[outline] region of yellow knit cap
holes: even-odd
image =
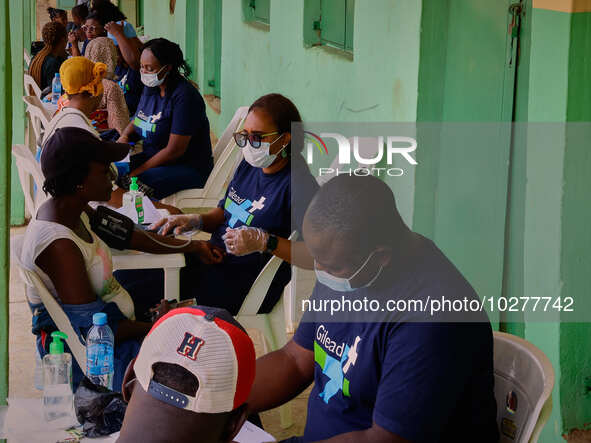
[[[80,56],[70,58],[63,63],[60,68],[60,79],[65,92],[70,95],[84,92],[88,92],[93,96],[100,96],[103,92],[102,79],[106,76],[107,66],[103,63],[95,63],[84,57]]]

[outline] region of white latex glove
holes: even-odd
[[[262,252],[266,250],[269,234],[260,228],[243,226],[236,229],[227,228],[225,233],[222,237],[226,247],[227,252],[234,255],[239,256],[250,254],[256,252]]]
[[[148,230],[156,232],[161,235],[166,235],[172,232],[176,235],[195,230],[201,230],[203,223],[202,218],[200,214],[193,214],[189,215],[182,214],[178,215],[172,215],[164,218],[153,224],[148,227]]]

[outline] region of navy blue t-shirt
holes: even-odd
[[[179,135],[191,136],[189,144],[184,154],[175,163],[192,166],[205,176],[209,175],[213,167],[213,163],[209,123],[206,113],[204,101],[198,90],[184,78],[180,77],[172,85],[167,88],[165,96],[161,97],[159,88],[144,88],[133,120],[135,132],[143,139],[143,154],[150,158],[166,147],[171,133]]]
[[[143,91],[144,86],[142,82],[140,73],[130,67],[126,68],[121,65],[117,65],[115,73],[119,85],[123,92],[125,100],[131,116],[135,114],[135,113]]]
[[[293,229],[301,233],[304,212],[318,189],[318,185],[300,154],[294,154],[289,164],[279,171],[273,174],[265,174],[261,168],[255,168],[244,160],[239,164],[229,185],[224,198],[219,202],[218,207],[224,208],[225,221],[212,234],[211,241],[221,247],[225,247],[222,239],[227,227],[237,228],[243,225],[260,228],[279,237],[288,238]],[[259,260],[260,253],[254,253],[239,257],[229,254],[225,257],[227,262],[242,262],[252,260]],[[292,206],[292,201],[298,203]]]
[[[393,315],[391,322],[332,322],[327,314],[307,312],[294,337],[295,343],[315,353],[314,386],[309,397],[307,421],[303,441],[324,440],[336,435],[370,428],[373,423],[401,437],[418,442],[498,442],[494,393],[492,330],[485,313],[476,315],[482,322],[462,323],[429,322],[430,318],[421,313],[400,313]],[[425,299],[444,296],[453,299],[478,297],[467,281],[432,242],[417,234],[412,255],[402,269],[391,266],[383,270],[379,278],[372,286],[347,293],[336,292],[321,284],[316,283],[311,300],[339,299],[343,296],[350,299],[380,300],[381,306],[389,299]]]

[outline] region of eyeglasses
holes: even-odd
[[[94,32],[99,29],[98,28],[97,26],[92,25],[86,26],[88,25],[84,25],[80,28],[85,32],[90,31],[90,32]]]
[[[270,133],[262,134],[249,134],[245,132],[240,132],[234,133],[234,139],[237,145],[242,148],[246,146],[248,140],[253,148],[259,148],[261,145],[261,139],[273,135],[279,134],[279,131],[275,131]]]

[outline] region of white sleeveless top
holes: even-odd
[[[40,277],[49,291],[57,301],[62,303],[50,278],[35,263],[38,256],[53,242],[59,239],[68,239],[73,241],[79,248],[83,256],[90,283],[96,295],[106,303],[111,302],[116,303],[121,312],[129,319],[134,319],[134,305],[129,293],[121,286],[113,276],[112,256],[109,248],[90,228],[88,216],[83,212],[81,216],[81,220],[92,238],[92,243],[85,242],[69,228],[61,224],[32,218],[26,230],[21,256],[21,260],[25,267],[35,271]],[[32,304],[42,304],[41,298],[35,288],[27,288],[26,294],[28,301]]]

